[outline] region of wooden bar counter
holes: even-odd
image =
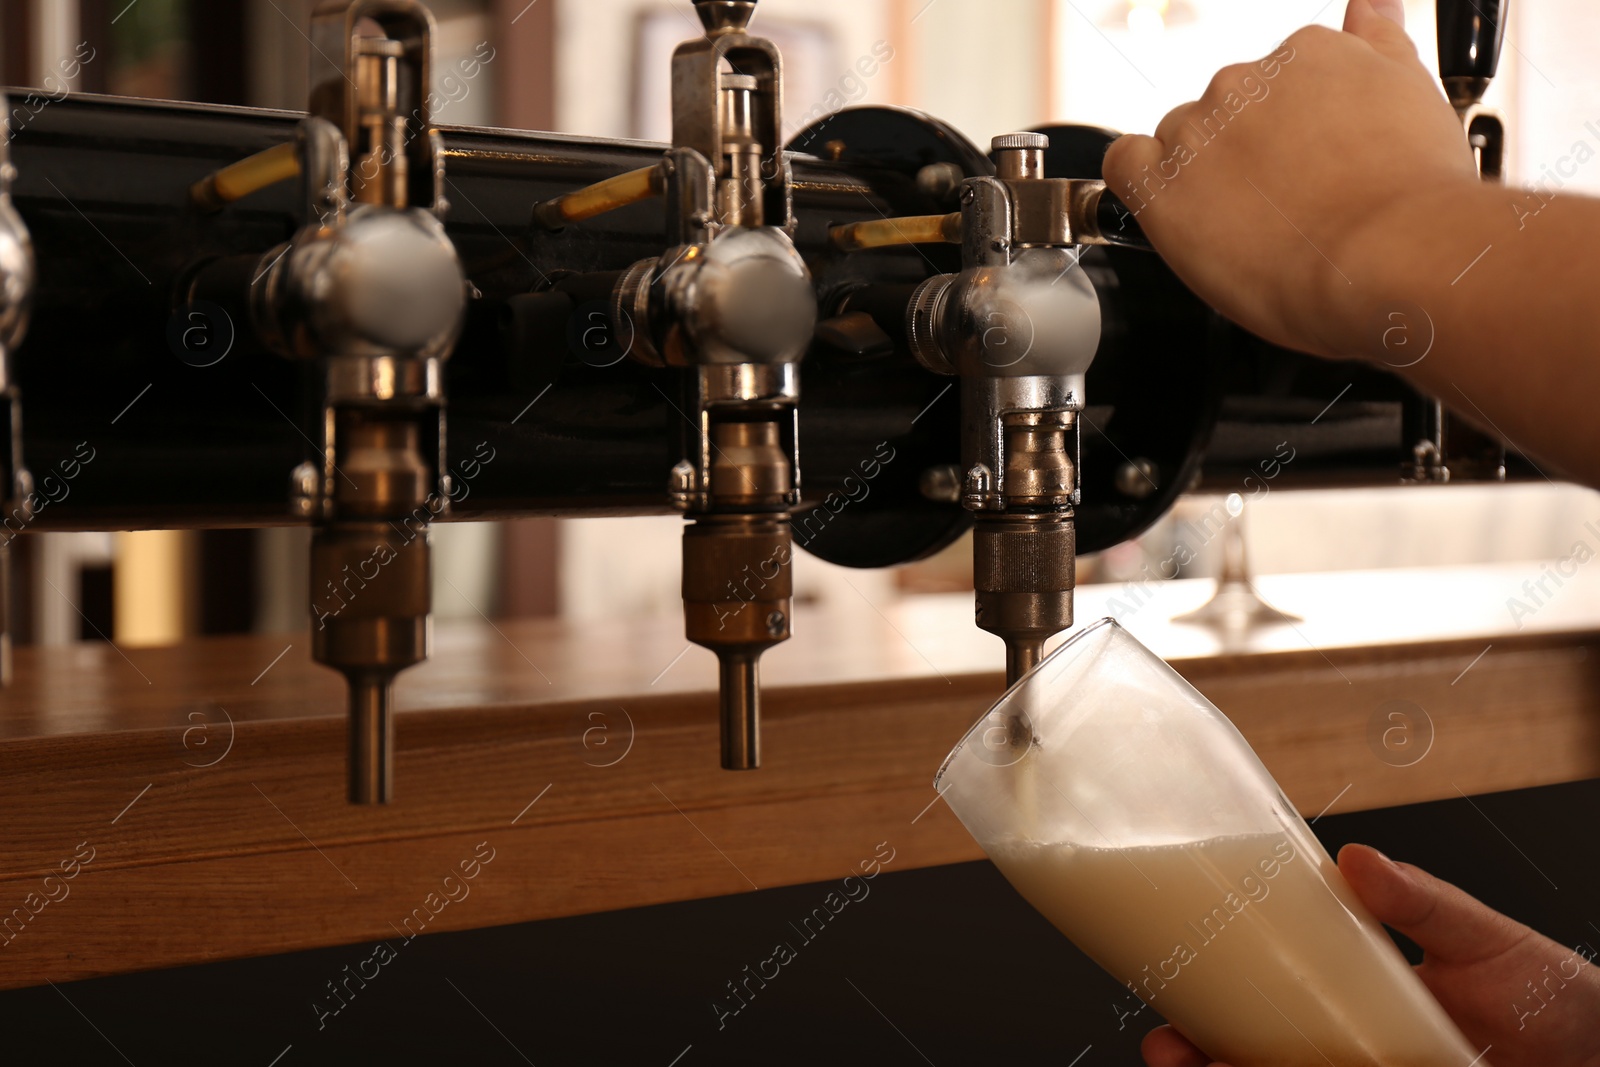
[[[104,643],[19,651],[17,683],[0,694],[0,989],[443,930],[495,926],[844,877],[888,843],[897,870],[977,859],[981,853],[930,787],[940,760],[1001,689],[999,642],[972,627],[970,598],[951,596],[799,613],[794,640],[765,657],[763,769],[738,775],[718,769],[714,661],[667,619],[582,627],[537,621],[439,628],[432,659],[397,683],[396,802],[382,809],[345,803],[343,682],[310,661],[306,636],[213,639],[168,649],[120,650]],[[1263,578],[1261,593],[1307,620],[1232,641],[1167,620],[1209,595],[1209,581],[1080,589],[1079,620],[1115,614],[1234,719],[1303,813],[1317,815],[1600,777],[1600,574],[1573,577],[1517,630],[1505,603],[1539,565]]]

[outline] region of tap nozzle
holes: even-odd
[[[352,804],[386,804],[392,797],[393,729],[389,695],[395,674],[427,658],[430,632],[430,551],[425,528],[399,530],[387,521],[330,523],[315,530],[311,554],[313,591],[313,655],[316,661],[341,672],[349,684],[349,794]]]
[[[349,801],[354,804],[384,804],[392,798],[393,762],[393,728],[390,704],[393,672],[356,670],[346,674],[349,692],[349,729],[348,766]]]
[[[718,649],[721,738],[721,762],[724,769],[733,770],[757,769],[760,764],[759,650],[750,651]]]
[[[1007,636],[1005,640],[1006,650],[1006,665],[1007,685],[1012,685],[1042,660],[1047,636]]]
[[[978,626],[1004,639],[1007,652],[1007,685],[1013,684],[1042,658],[1045,641],[1072,625],[1075,578],[1075,524],[1070,510],[1029,513],[979,513],[974,531],[975,589],[975,619]]]
[[[760,766],[758,660],[767,649],[790,638],[792,609],[791,536],[787,513],[704,515],[686,526],[683,544],[683,592],[687,639],[718,654],[723,768],[746,771]]]

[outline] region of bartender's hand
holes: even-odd
[[[1266,60],[1227,67],[1216,75],[1200,101],[1179,106],[1164,118],[1152,136],[1127,135],[1111,145],[1102,169],[1109,188],[1131,208],[1151,241],[1187,285],[1226,316],[1275,343],[1320,355],[1353,357],[1348,327],[1350,296],[1371,279],[1358,238],[1374,227],[1378,208],[1405,214],[1406,203],[1438,197],[1443,189],[1476,186],[1479,177],[1460,122],[1404,30],[1402,0],[1349,0],[1344,32],[1313,26],[1294,33]]]
[[[1498,1067],[1600,1067],[1600,973],[1587,958],[1492,910],[1458,888],[1410,865],[1395,863],[1368,846],[1350,845],[1340,852],[1338,867],[1373,915],[1419,944],[1426,956],[1416,972],[1477,1049],[1493,1048],[1484,1058]],[[1219,1067],[1168,1026],[1148,1034],[1142,1049],[1148,1067]],[[1530,991],[1529,982],[1541,993],[1538,998]]]
[[[1108,187],[1134,211],[1155,248],[1196,294],[1245,328],[1277,344],[1322,356],[1367,360],[1387,366],[1518,451],[1592,486],[1600,487],[1600,421],[1593,418],[1593,397],[1600,394],[1600,361],[1593,358],[1600,313],[1593,296],[1600,281],[1600,199],[1479,181],[1464,129],[1402,27],[1401,0],[1349,0],[1344,32],[1312,26],[1294,34],[1267,59],[1222,70],[1199,102],[1178,107],[1148,136],[1125,136],[1110,146],[1103,168]]]

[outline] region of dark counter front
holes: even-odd
[[[370,943],[0,993],[8,1061],[98,1064],[274,1064],[278,1067],[390,1063],[646,1065],[1017,1064],[1135,1067],[1140,1037],[1156,1020],[1069,944],[1022,901],[986,861],[896,872],[892,844],[862,849],[868,882],[825,882],[721,898],[480,930]],[[1329,850],[1359,840],[1427,868],[1567,945],[1600,945],[1600,862],[1586,833],[1600,807],[1600,779],[1583,782],[1321,818],[1314,827]],[[764,966],[781,941],[794,949],[790,959]],[[315,910],[319,891],[308,886],[304,907]],[[441,906],[471,908],[471,895]],[[494,878],[492,858],[475,875]]]

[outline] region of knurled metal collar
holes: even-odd
[[[1050,144],[1048,136],[1039,133],[1027,132],[1018,132],[994,136],[991,143],[991,151],[995,152],[1007,150],[1039,150],[1048,149]]]
[[[926,280],[915,290],[907,308],[906,322],[908,343],[912,354],[923,367],[937,374],[956,374],[956,368],[943,350],[939,335],[944,301],[953,283],[953,277],[949,275],[937,275]]]

